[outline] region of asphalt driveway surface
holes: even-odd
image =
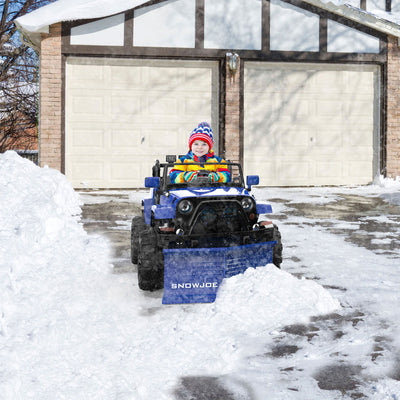
[[[271,217],[277,225],[292,226],[299,225],[299,233],[305,225],[319,226],[328,232],[340,236],[358,248],[363,248],[380,256],[399,261],[400,269],[400,206],[398,201],[391,201],[390,195],[384,196],[365,196],[344,191],[337,187],[337,199],[323,204],[289,200],[286,195],[278,196],[279,190],[275,189],[268,200],[277,208],[284,210]],[[313,377],[321,390],[336,391],[346,398],[356,399],[365,397],[360,387],[366,382],[375,379],[362,371],[366,368],[347,355],[341,343],[344,336],[351,337],[352,333],[359,335],[361,325],[367,334],[366,324],[368,319],[362,306],[355,308],[344,305],[339,313],[314,317],[306,324],[285,326],[277,333],[274,346],[266,350],[257,361],[262,369],[268,364],[275,363],[284,375],[301,374],[302,357],[308,352],[315,350],[315,337],[319,338],[318,346],[322,349],[326,339],[326,366],[320,369]],[[115,273],[136,273],[136,266],[130,263],[130,222],[133,216],[140,214],[140,198],[144,192],[126,191],[98,191],[80,191],[84,204],[82,208],[82,221],[87,232],[102,235],[108,238],[112,247],[112,261]],[[217,377],[182,377],[174,397],[179,400],[220,399],[240,399],[225,388]],[[393,348],[393,340],[384,333],[380,335],[374,330],[370,339],[372,344],[369,353],[369,361],[373,367],[380,364],[387,354],[396,354],[391,359],[392,363],[385,373],[391,379],[400,380],[400,349]],[[310,273],[301,257],[296,256],[296,243],[288,243],[283,235],[284,251],[282,269],[288,265],[290,273],[301,278],[321,280],[325,288],[333,293],[345,293],[349,287],[331,285],[314,271]],[[288,385],[288,392],[299,390]],[[252,398],[250,388],[246,399]]]

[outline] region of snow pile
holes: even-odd
[[[373,184],[383,188],[395,189],[399,189],[400,191],[400,175],[395,178],[385,178],[384,176],[380,175],[376,177]]]
[[[20,157],[14,152],[9,151],[0,155],[0,221],[0,346],[2,363],[0,365],[0,389],[4,381],[10,382],[1,392],[4,399],[19,398],[18,389],[22,380],[26,379],[20,372],[21,367],[27,362],[27,368],[42,368],[43,359],[59,341],[58,335],[63,331],[70,316],[79,314],[93,304],[86,302],[85,293],[92,282],[98,279],[100,273],[106,274],[105,262],[108,250],[105,241],[99,238],[90,239],[79,223],[80,199],[62,174],[49,168],[39,168],[31,162]],[[37,341],[41,336],[46,341],[46,347],[41,343],[38,352]]]
[[[261,268],[249,269],[243,274],[237,275],[224,281],[217,298],[217,308],[223,310],[228,310],[241,325],[243,329],[254,329],[258,324],[260,329],[266,329],[266,321],[270,321],[270,328],[275,328],[293,322],[307,322],[309,317],[318,314],[326,314],[340,308],[339,302],[318,284],[313,281],[304,279],[299,280],[292,275],[271,265]],[[249,315],[249,308],[254,312]],[[293,317],[293,321],[289,320]]]

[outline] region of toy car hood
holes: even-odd
[[[244,188],[230,187],[220,187],[216,188],[212,187],[197,187],[195,188],[188,188],[176,189],[169,191],[170,195],[175,197],[178,200],[185,198],[194,197],[223,196],[232,196],[245,195],[249,196],[249,192]]]

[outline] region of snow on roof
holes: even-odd
[[[101,18],[132,9],[149,1],[147,0],[61,0],[56,1],[56,2],[49,4],[19,18],[17,20],[18,25],[28,32],[47,32],[48,27],[55,23],[63,21],[71,21],[81,19]]]
[[[15,22],[20,32],[24,34],[33,44],[38,45],[40,42],[40,33],[48,33],[50,25],[60,22],[77,20],[82,19],[88,19],[105,17],[126,11],[148,2],[148,0],[59,0],[49,4],[21,17],[17,18]]]
[[[55,2],[38,9],[17,19],[16,24],[21,33],[37,47],[40,43],[40,33],[48,33],[49,26],[58,22],[107,17],[139,6],[149,2],[149,0],[59,0]],[[378,10],[366,11],[354,6],[343,0],[303,0],[308,3],[354,21],[370,27],[381,32],[395,36],[400,38],[400,15],[395,14]]]

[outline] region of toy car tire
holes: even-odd
[[[156,235],[152,228],[147,228],[139,234],[138,271],[138,283],[141,290],[152,291],[162,289],[164,285],[164,259],[162,249],[157,246],[157,242]]]
[[[273,251],[273,263],[276,267],[280,268],[280,266],[282,262],[282,254],[283,248],[281,240],[281,235],[277,226],[274,224],[273,232],[273,236],[272,240],[276,241],[278,243],[274,246]]]
[[[131,233],[131,261],[134,265],[138,263],[139,241],[139,234],[146,229],[146,226],[145,221],[143,216],[136,216],[132,218]]]

